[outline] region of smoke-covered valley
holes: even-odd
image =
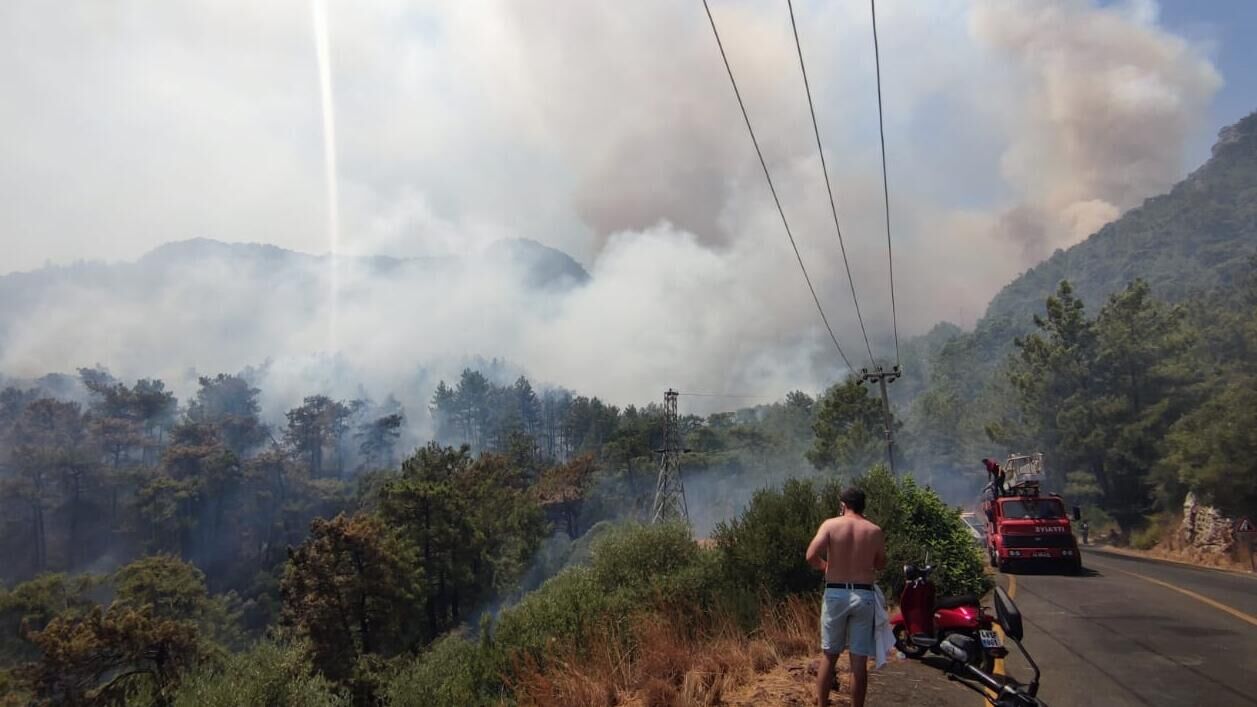
[[[267,392],[261,403],[267,420],[277,420],[305,395],[319,392],[343,398],[396,396],[406,404],[419,431],[430,432],[425,411],[438,377],[453,378],[483,350],[498,358],[519,355],[517,350],[497,350],[496,342],[536,328],[590,279],[585,271],[564,254],[528,241],[499,242],[477,257],[393,258],[342,257],[334,260],[256,244],[231,245],[203,239],[164,245],[130,264],[86,263],[0,277],[0,369],[18,380],[98,365],[123,380],[157,377],[184,398],[196,389],[199,376],[248,371],[250,380]]]
[[[44,260],[92,262],[6,276],[0,311],[0,374],[20,379],[99,363],[123,379],[158,374],[185,393],[199,374],[266,366],[268,411],[281,411],[299,391],[395,393],[421,411],[436,379],[453,377],[473,357],[505,360],[536,379],[624,403],[654,401],[664,387],[778,397],[791,388],[818,391],[844,373],[816,317],[749,146],[702,13],[667,1],[610,10],[581,2],[561,12],[537,3],[336,5],[328,13],[338,209],[329,210],[324,188],[324,137],[308,8],[299,2],[229,7],[194,2],[141,15],[76,7],[53,30],[38,3],[6,4],[1,65],[33,52],[49,58],[15,74],[17,104],[41,110],[4,112],[0,126],[16,135],[3,163],[6,270],[28,271]],[[1178,179],[1220,80],[1204,46],[1166,31],[1150,2],[1100,6],[1075,0],[1051,5],[978,1],[884,7],[887,138],[901,327],[906,337],[944,319],[970,324],[1007,279]],[[821,300],[855,366],[865,360],[808,124],[786,16],[776,6],[717,3],[713,6]],[[875,356],[890,356],[892,338],[866,7],[827,2],[799,8],[830,166]],[[510,254],[493,256],[494,243],[529,238],[569,253],[588,270],[589,281],[541,287]],[[270,250],[326,254],[330,213],[337,214],[337,261]],[[222,249],[177,243],[196,236],[269,246]],[[62,101],[49,102],[42,91],[62,86]]]

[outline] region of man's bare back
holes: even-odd
[[[885,549],[883,532],[877,525],[857,514],[849,514],[829,519],[822,523],[808,551],[808,560],[823,558],[826,582],[840,582],[873,584],[879,570],[885,566]]]
[[[877,653],[875,631],[878,604],[872,587],[878,572],[886,566],[884,535],[880,528],[862,516],[866,499],[863,490],[851,487],[841,493],[843,515],[824,521],[806,551],[806,561],[823,572],[827,583],[820,618],[822,653],[817,678],[817,705],[828,706],[837,656],[849,647],[852,678],[852,707],[863,707],[867,688],[867,658]]]

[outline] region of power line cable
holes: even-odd
[[[875,0],[870,0],[870,5],[872,21],[872,30],[874,46],[878,112],[885,211],[885,218],[888,254],[889,282],[892,311],[892,318],[895,347],[896,369],[900,365],[899,342],[894,280],[893,255],[891,236],[886,155],[883,116],[883,104],[880,71],[880,53],[878,44]]]
[[[831,211],[849,284],[855,310],[861,331],[865,342],[871,365],[874,359],[861,311],[842,233],[833,190],[828,172],[808,78],[791,0],[787,0],[793,34],[814,131],[816,143],[824,177],[825,184],[831,207]]]
[[[711,27],[743,117],[775,204],[806,283],[822,321],[840,357],[849,370],[854,368],[843,351],[826,316],[807,271],[784,212],[761,149],[755,136],[749,116],[721,40],[707,0],[702,0]]]

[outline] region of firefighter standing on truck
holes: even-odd
[[[1005,495],[1005,491],[1004,487],[1005,481],[1005,472],[994,459],[984,458],[982,461],[987,471],[991,478],[990,484],[993,490],[993,495],[997,497]]]

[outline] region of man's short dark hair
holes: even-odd
[[[858,514],[862,514],[864,510],[866,502],[866,495],[863,490],[853,487],[849,487],[842,491],[840,498],[844,505],[852,511]]]

